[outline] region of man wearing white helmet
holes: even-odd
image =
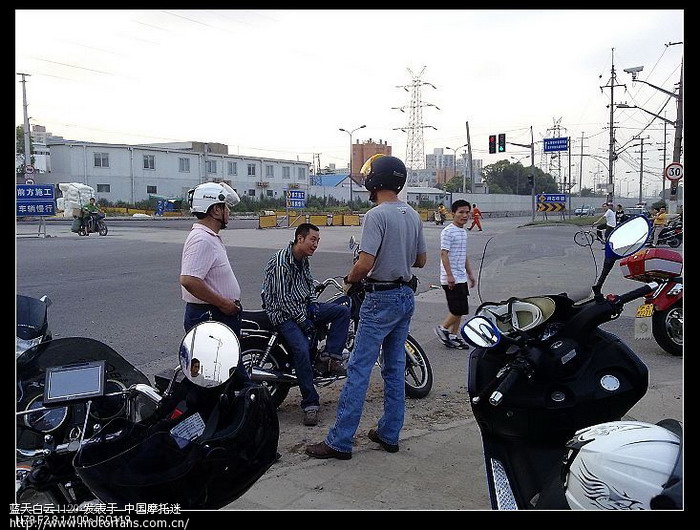
[[[240,302],[241,290],[228,258],[226,248],[219,234],[220,230],[226,227],[230,214],[230,208],[239,202],[240,198],[231,187],[223,183],[208,182],[199,185],[188,191],[187,202],[192,212],[198,219],[193,225],[183,247],[181,266],[180,282],[182,293],[182,298],[186,303],[184,318],[184,327],[187,332],[197,323],[211,319],[227,324],[236,334],[240,336],[242,308]]]

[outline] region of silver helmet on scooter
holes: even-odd
[[[658,425],[635,421],[616,421],[599,424],[577,431],[574,437],[567,444],[569,451],[565,459],[562,474],[564,481],[566,499],[571,509],[580,510],[646,510],[655,508],[654,501],[669,485],[677,471],[680,454],[681,438],[670,430]],[[675,477],[677,482],[682,479]]]

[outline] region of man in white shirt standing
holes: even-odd
[[[612,203],[603,203],[602,207],[605,208],[605,212],[594,224],[595,227],[598,233],[598,238],[606,242],[610,233],[617,223],[616,216]],[[605,230],[604,236],[604,240],[601,231]]]
[[[473,288],[477,283],[467,253],[467,233],[465,227],[472,207],[468,201],[459,199],[452,204],[453,222],[444,228],[441,233],[440,274],[440,281],[446,296],[449,312],[441,325],[436,326],[435,333],[442,343],[449,348],[467,349],[468,345],[460,336],[459,328],[461,323],[462,316],[468,314],[469,310],[468,300],[469,288]]]

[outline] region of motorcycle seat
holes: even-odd
[[[244,310],[242,314],[242,329],[272,329],[272,325],[265,310],[261,309],[262,310]]]

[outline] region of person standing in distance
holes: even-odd
[[[471,210],[472,222],[468,229],[469,231],[476,225],[479,231],[482,231],[481,220],[482,214],[476,203],[473,203]]]
[[[359,425],[372,370],[381,349],[384,361],[381,373],[384,383],[384,409],[376,427],[369,430],[367,437],[390,453],[399,451],[399,435],[404,423],[405,407],[405,344],[415,306],[414,295],[417,281],[411,272],[411,267],[424,267],[426,262],[426,246],[421,218],[413,208],[399,199],[398,194],[405,184],[407,173],[404,163],[396,157],[378,154],[367,159],[360,172],[372,202],[377,203],[364,217],[359,257],[344,280],[346,293],[364,279],[365,297],[361,307],[355,345],[347,369],[347,379],[340,393],[334,425],[330,428],[324,441],[306,447],[306,454],[314,458],[335,458],[345,460],[352,458],[353,438]]]
[[[475,286],[476,282],[467,253],[467,234],[465,228],[471,208],[468,201],[460,199],[452,203],[453,221],[442,230],[440,241],[440,279],[442,287],[446,295],[449,313],[443,322],[435,328],[435,333],[442,343],[449,348],[468,349],[468,345],[459,335],[462,315],[468,314],[469,310],[468,300],[469,289]]]
[[[602,206],[605,210],[603,215],[593,223],[593,227],[596,228],[599,240],[605,244],[608,238],[610,233],[617,223],[616,218],[616,214],[611,203],[602,203]],[[604,236],[602,233],[604,229]]]

